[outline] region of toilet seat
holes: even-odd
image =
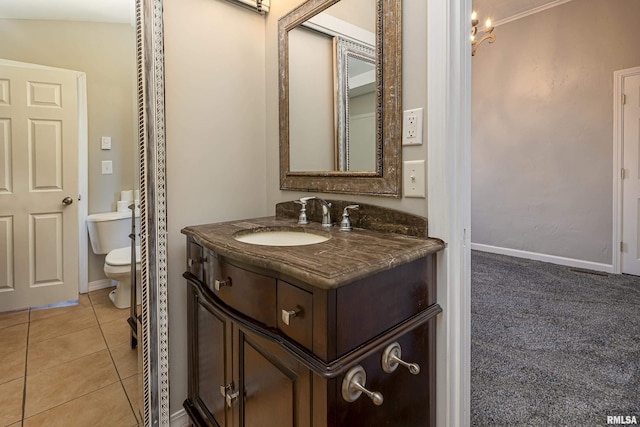
[[[114,249],[107,254],[105,258],[105,265],[109,265],[114,267],[123,266],[130,266],[131,262],[131,247],[124,247],[122,248]],[[140,259],[140,247],[136,245],[136,268],[139,269]]]
[[[119,283],[115,289],[109,293],[109,297],[115,306],[122,309],[130,306],[131,296],[131,246],[111,250],[105,257],[104,272],[106,277]],[[136,246],[136,284],[139,289],[140,283],[140,247]],[[138,288],[138,297],[140,292]]]

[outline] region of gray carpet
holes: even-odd
[[[597,275],[573,271],[568,267],[492,254],[472,251],[471,388],[471,425],[476,426],[607,426],[607,416],[635,416],[640,425],[640,277],[625,275]]]

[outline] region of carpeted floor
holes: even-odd
[[[492,254],[472,251],[471,388],[471,425],[477,426],[607,426],[607,416],[635,416],[640,425],[640,277],[625,275],[599,275],[573,271],[568,267]]]

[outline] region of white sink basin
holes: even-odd
[[[296,246],[316,244],[329,240],[330,237],[309,233],[297,231],[267,230],[241,234],[233,237],[238,241],[251,244],[270,246]]]

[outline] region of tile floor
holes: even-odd
[[[64,426],[117,427],[133,427],[139,425],[139,369],[136,349],[131,349],[127,319],[129,315],[129,309],[118,310],[108,298],[109,288],[81,295],[77,305],[56,308],[36,309],[0,314],[0,427]]]

